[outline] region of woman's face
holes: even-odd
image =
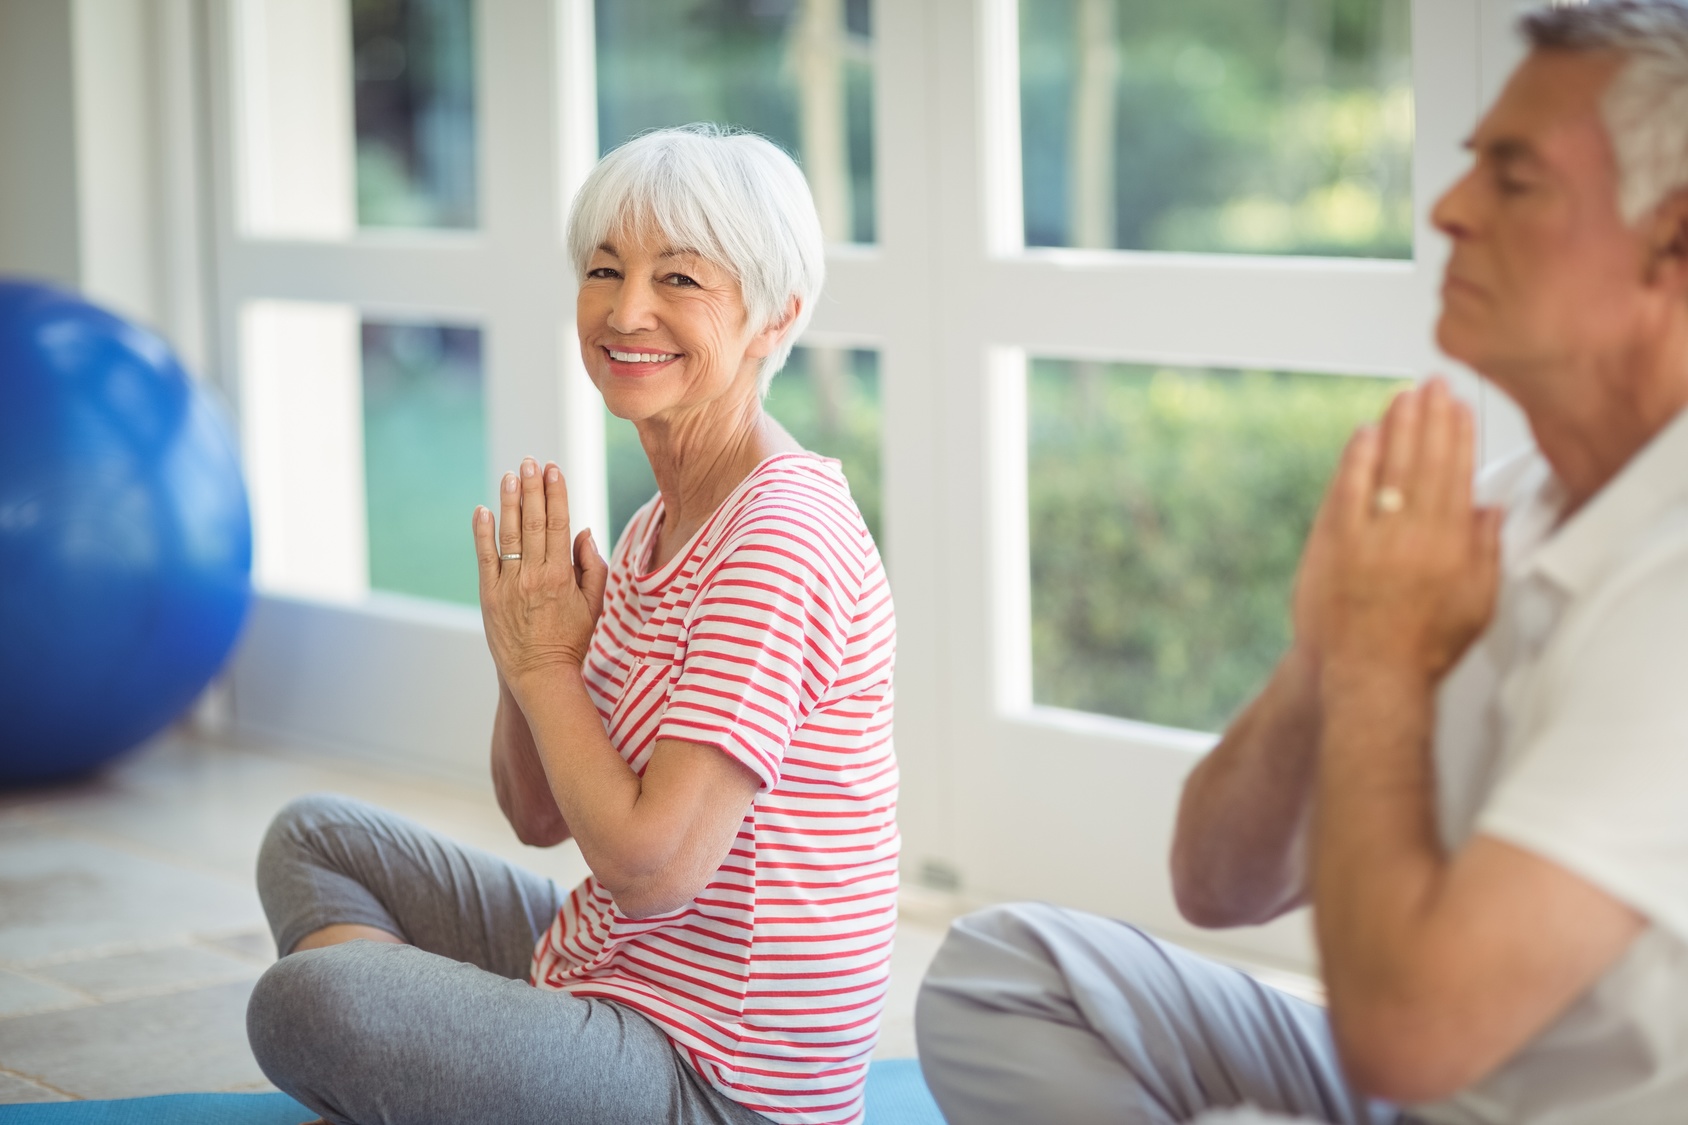
[[[656,231],[623,228],[610,236],[591,255],[577,298],[577,325],[584,365],[613,415],[635,421],[659,418],[724,399],[735,401],[754,394],[760,361],[778,340],[779,326],[758,332],[749,322],[739,283],[728,270],[687,247],[672,246]]]

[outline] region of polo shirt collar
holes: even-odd
[[[1688,410],[1683,410],[1625,464],[1618,474],[1544,541],[1525,565],[1525,571],[1535,571],[1573,595],[1589,588],[1643,534],[1661,512],[1688,494]],[[1557,478],[1550,474],[1537,495],[1537,503],[1552,504],[1556,513],[1564,505],[1564,491]]]

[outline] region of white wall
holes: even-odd
[[[202,205],[196,7],[192,0],[5,0],[0,5],[0,273],[38,278],[78,290],[94,301],[162,331],[196,373],[208,353],[202,270],[204,213]]]

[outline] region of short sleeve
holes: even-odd
[[[657,736],[715,746],[755,773],[769,790],[778,784],[786,751],[798,728],[840,677],[860,576],[834,548],[835,540],[794,511],[769,506],[770,510],[749,512],[699,573],[700,584],[689,613],[684,650]]]
[[[1562,639],[1568,646],[1551,678],[1537,686],[1539,706],[1546,708],[1534,734],[1510,760],[1478,819],[1477,830],[1523,847],[1573,871],[1688,940],[1688,553],[1674,552],[1616,595],[1590,607],[1585,626]]]

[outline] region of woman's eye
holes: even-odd
[[[599,267],[588,271],[588,278],[601,279],[611,279],[619,276],[619,272],[610,267]]]
[[[681,274],[672,274],[665,279],[668,283],[677,287],[698,287],[698,283],[689,276]]]

